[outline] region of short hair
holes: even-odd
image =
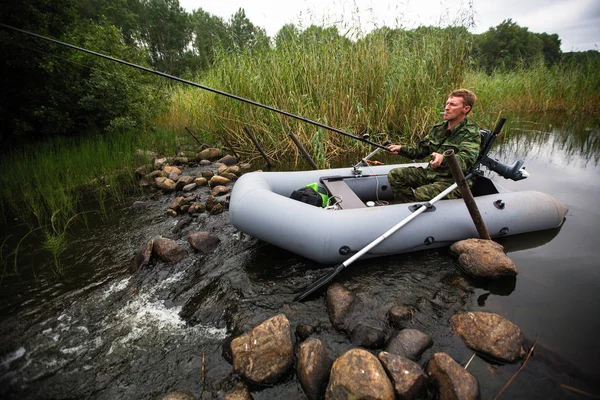
[[[466,106],[470,106],[471,108],[472,109],[477,99],[476,94],[471,91],[467,89],[457,89],[459,90],[455,90],[451,93],[450,93],[449,97],[459,97],[463,99],[463,104]]]

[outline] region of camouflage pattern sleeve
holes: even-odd
[[[468,123],[459,131],[461,140],[456,141],[460,143],[455,143],[451,146],[454,148],[457,160],[462,170],[465,174],[470,170],[476,161],[480,151],[480,144],[481,138],[480,129],[474,124]]]

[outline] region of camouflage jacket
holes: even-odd
[[[480,130],[475,124],[471,123],[465,118],[463,121],[451,130],[446,129],[447,123],[444,122],[434,126],[429,133],[420,140],[416,146],[403,146],[399,154],[414,159],[421,159],[425,158],[429,161],[429,156],[434,152],[442,154],[447,150],[453,149],[460,167],[465,174],[471,169],[478,157],[480,150],[480,145],[481,139]],[[452,181],[452,175],[445,160],[437,169],[427,168],[427,176],[431,179],[444,179],[448,178]]]

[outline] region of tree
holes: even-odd
[[[557,63],[561,60],[562,55],[561,46],[561,41],[557,34],[553,34],[541,33],[539,36],[543,43],[543,47],[542,51],[547,65],[553,65]]]
[[[193,46],[196,52],[198,58],[197,63],[200,69],[205,70],[212,66],[214,59],[214,53],[216,48],[220,46],[225,49],[230,49],[232,45],[231,39],[228,34],[226,25],[220,17],[214,16],[200,9],[193,11],[191,18],[192,25]]]
[[[269,39],[264,29],[255,26],[246,16],[244,9],[240,8],[230,19],[227,25],[227,30],[231,39],[233,49],[239,51],[243,51],[247,49],[251,50],[261,48],[269,45]]]
[[[275,37],[275,44],[277,48],[297,42],[299,40],[300,32],[296,26],[292,24],[286,24],[279,30]]]

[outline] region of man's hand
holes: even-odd
[[[429,163],[431,167],[435,169],[439,167],[443,161],[444,160],[444,156],[442,154],[435,152],[430,155],[434,158],[429,162]]]
[[[389,146],[388,147],[388,151],[393,154],[398,154],[402,147],[401,145],[391,145]]]

